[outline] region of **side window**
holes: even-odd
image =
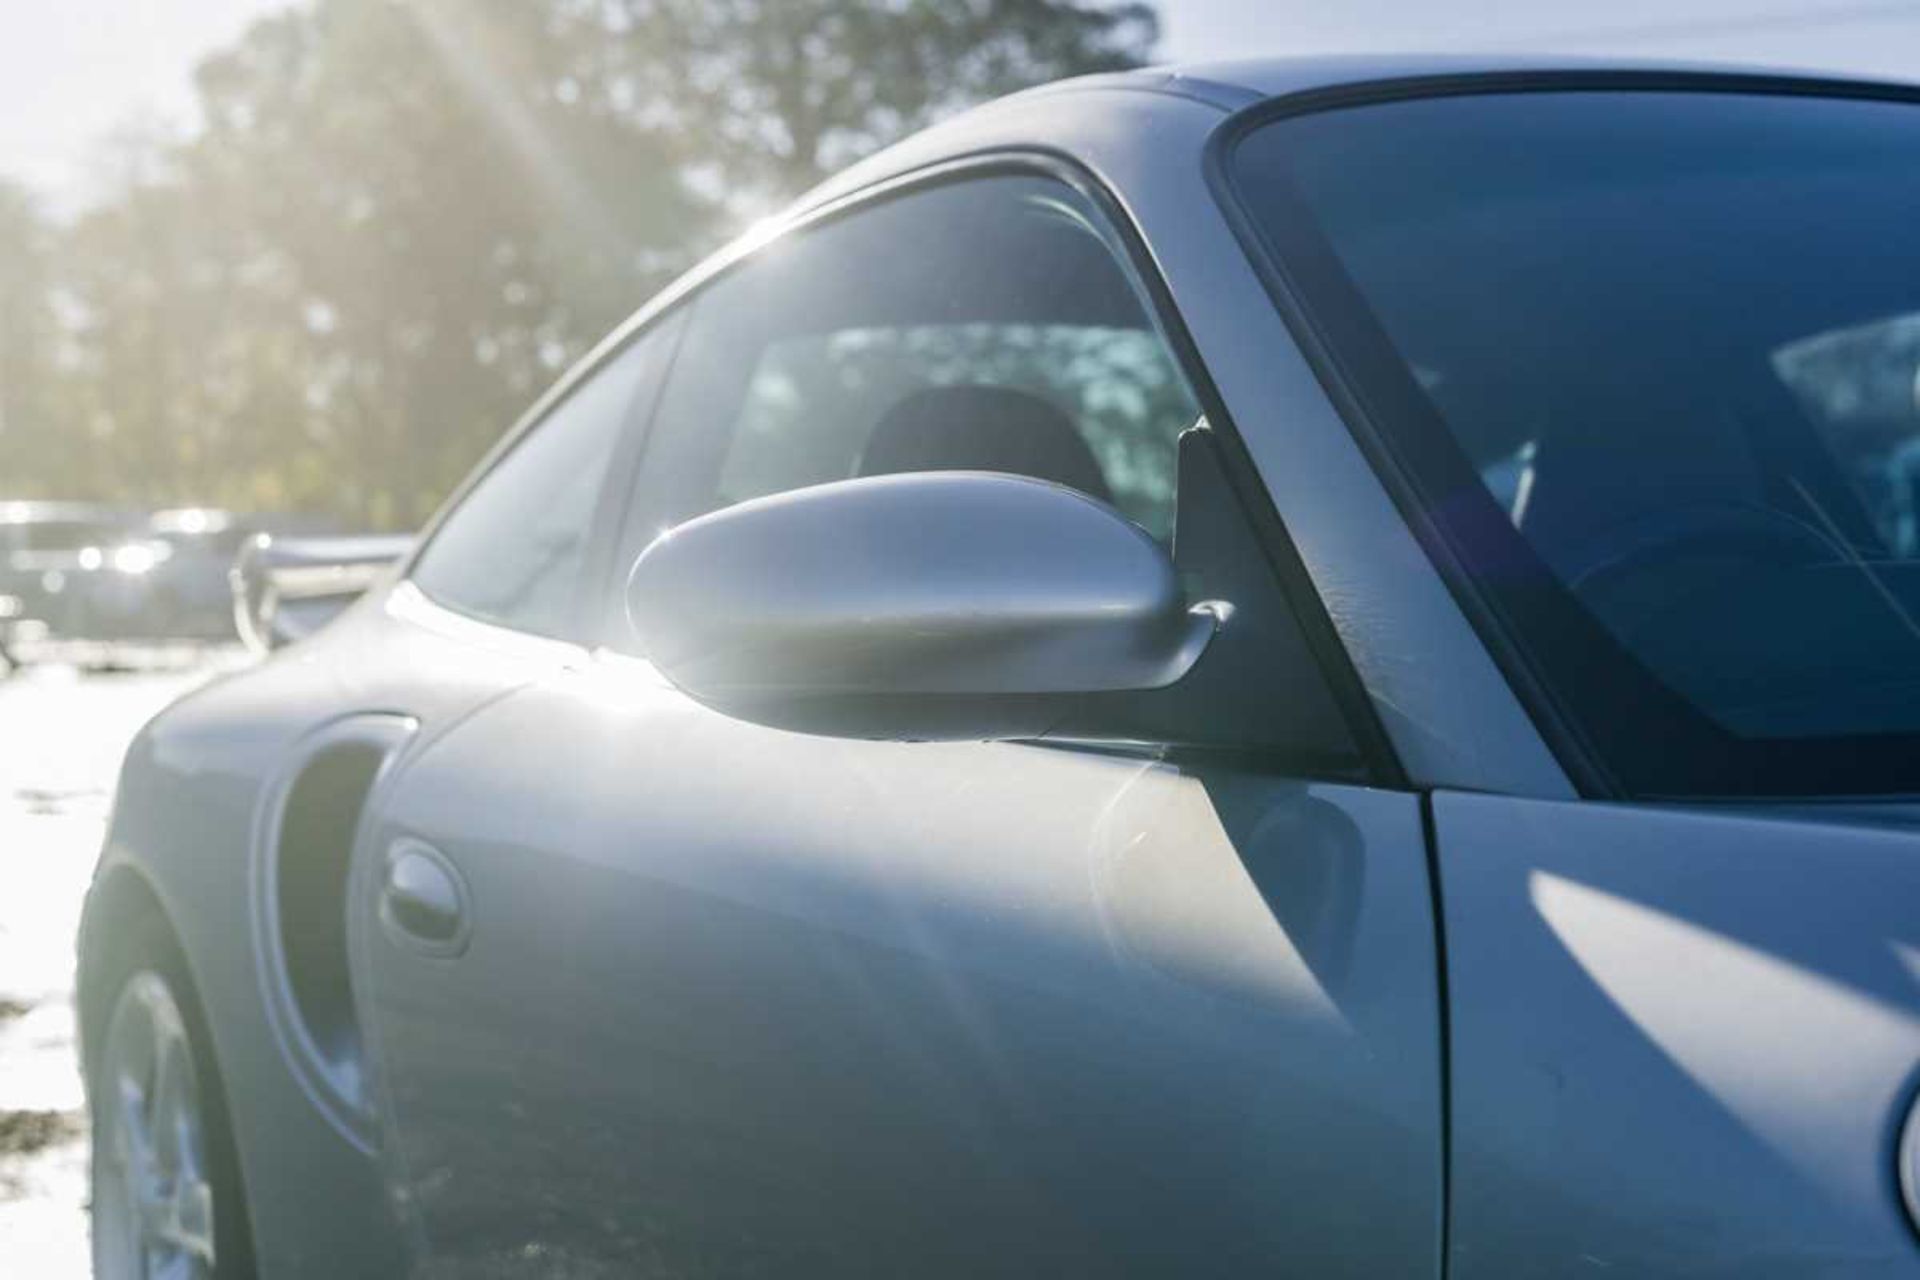
[[[443,606],[502,626],[567,639],[576,631],[576,605],[596,515],[618,439],[643,381],[655,365],[652,336],[631,344],[561,402],[485,475],[440,527],[413,569],[413,581],[426,595]]]
[[[959,181],[889,199],[772,243],[698,295],[660,408],[621,554],[628,562],[662,529],[703,512],[758,496],[856,476],[916,470],[973,469],[1027,474],[1070,485],[1109,502],[1159,538],[1171,536],[1178,437],[1201,412],[1105,219],[1089,201],[1063,183],[1040,177],[1006,176]]]

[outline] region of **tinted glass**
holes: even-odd
[[[69,551],[107,544],[125,538],[130,525],[98,521],[49,520],[18,525],[18,545],[23,549],[33,551]]]
[[[707,289],[694,306],[656,422],[627,551],[635,555],[662,527],[719,506],[796,487],[890,471],[966,468],[1033,474],[1092,492],[1161,537],[1171,530],[1176,438],[1200,412],[1100,214],[1074,190],[1044,178],[1006,177],[966,181],[900,197],[773,243]]]
[[[1564,92],[1466,96],[1355,107],[1277,121],[1241,142],[1233,166],[1240,191],[1413,473],[1424,505],[1529,665],[1626,789],[1644,793],[1814,793],[1908,791],[1920,787],[1920,506],[1920,235],[1920,108],[1891,102],[1725,93]]]
[[[477,484],[441,526],[413,569],[413,581],[437,603],[489,622],[549,636],[571,638],[576,632],[578,595],[596,510],[616,444],[650,359],[646,339],[629,346],[555,408]]]

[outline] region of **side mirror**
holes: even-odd
[[[628,613],[642,652],[674,684],[705,705],[745,719],[807,731],[887,738],[1000,738],[1037,736],[1061,720],[1080,695],[1158,689],[1180,680],[1198,660],[1222,619],[1215,606],[1187,607],[1170,555],[1143,531],[1089,496],[1046,482],[1003,474],[942,472],[879,476],[822,485],[744,503],[685,523],[659,538],[639,558],[628,581]]]
[[[262,532],[251,537],[239,551],[229,573],[236,629],[246,646],[261,655],[306,637],[333,619],[409,553],[414,539],[406,536],[381,536],[278,539]]]

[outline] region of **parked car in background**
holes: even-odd
[[[232,562],[228,574],[228,609],[232,627],[251,650],[264,654],[315,633],[406,559],[416,540],[410,535],[374,535],[288,538],[262,532],[247,539]]]
[[[207,508],[184,508],[155,512],[147,529],[156,548],[165,548],[147,579],[151,593],[147,610],[150,629],[158,634],[207,641],[230,641],[236,638],[232,620],[227,574],[244,543],[267,527],[272,518]]]
[[[22,642],[31,642],[64,625],[74,608],[70,591],[78,577],[105,563],[108,550],[132,536],[142,522],[139,512],[106,504],[76,501],[19,500],[0,502],[0,647],[12,654]]]
[[[20,564],[16,630],[44,651],[55,648],[70,654],[84,650],[87,664],[110,663],[121,646],[218,644],[246,638],[237,627],[231,574],[243,550],[256,541],[315,539],[339,529],[337,521],[313,515],[246,513],[207,507],[170,508],[143,515],[117,509],[38,505],[36,520],[17,526],[34,531],[24,537],[48,545],[13,558]]]
[[[389,574],[317,634],[160,714],[130,748],[80,936],[79,1016],[94,1127],[92,1215],[98,1275],[853,1276],[1920,1277],[1920,568],[1910,479],[1919,427],[1900,335],[1837,340],[1920,308],[1920,89],[1672,67],[1356,59],[1254,61],[1097,77],[1007,99],[871,158],[652,301],[534,407]]]
[[[208,643],[235,639],[225,576],[241,544],[252,534],[252,524],[230,512],[206,507],[162,510],[119,530],[120,537],[89,552],[69,576],[60,610],[50,612],[46,620],[52,638],[101,644],[194,642]]]

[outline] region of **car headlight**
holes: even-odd
[[[148,544],[128,544],[114,549],[110,561],[111,566],[116,572],[132,575],[145,574],[167,558],[165,548]]]

